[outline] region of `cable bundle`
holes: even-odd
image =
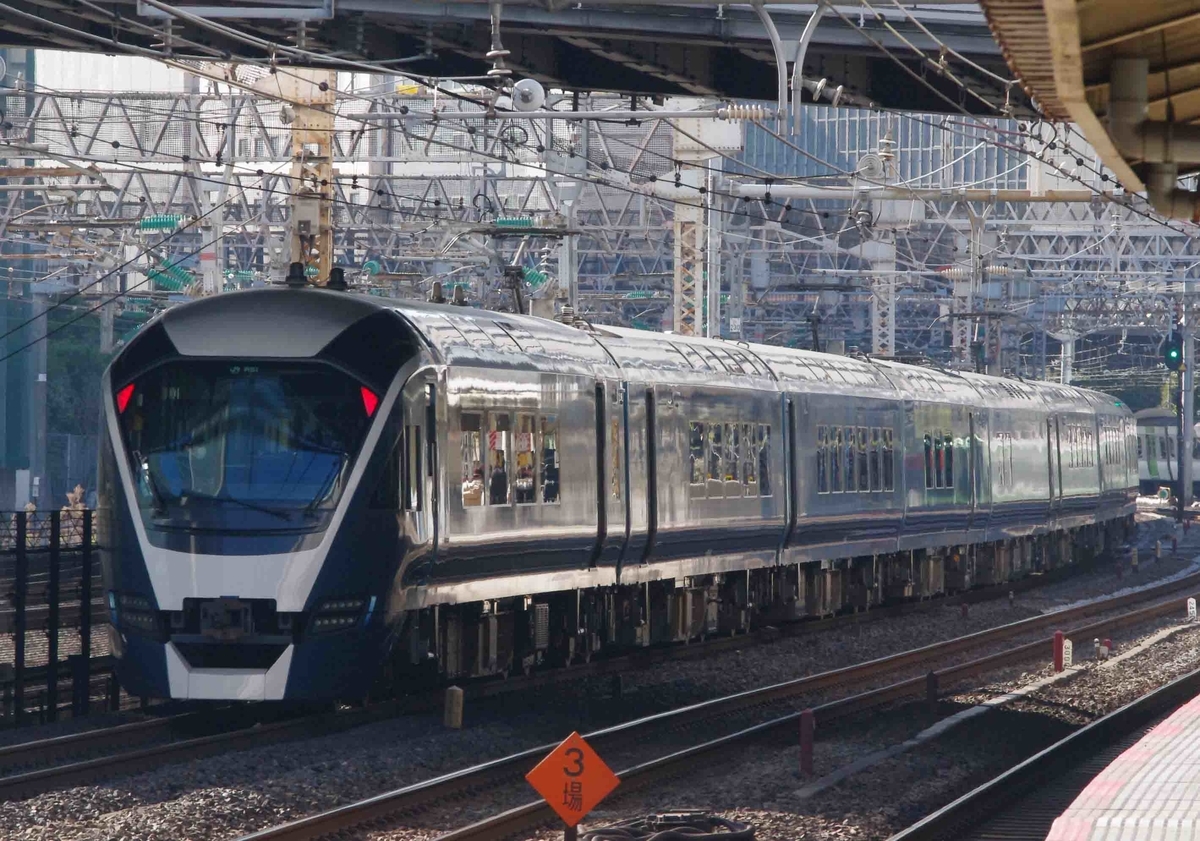
[[[581,841],[754,841],[754,830],[752,826],[732,821],[700,811],[681,811],[652,815],[620,822],[612,825],[581,833]]]

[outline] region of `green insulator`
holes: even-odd
[[[533,227],[533,221],[531,217],[525,216],[519,217],[497,217],[495,224],[499,227],[509,227],[526,228]]]
[[[170,214],[153,214],[143,217],[139,222],[139,229],[144,230],[169,230],[178,227],[184,218],[182,215]]]
[[[523,270],[524,276],[524,280],[534,287],[539,287],[547,281],[547,275],[537,270],[527,268]]]

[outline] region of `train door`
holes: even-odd
[[[1157,441],[1153,428],[1148,427],[1144,429],[1144,450],[1147,467],[1148,477],[1151,479],[1157,479],[1159,475]],[[1143,435],[1143,431],[1139,431],[1139,436]]]
[[[799,477],[797,471],[797,439],[795,399],[791,396],[783,396],[782,445],[785,470],[785,489],[786,523],[779,549],[781,550],[791,543],[796,530],[799,514]]]
[[[627,415],[627,384],[617,380],[598,381],[595,388],[595,430],[597,513],[597,535],[592,564],[621,563],[628,536],[628,482],[625,438]]]
[[[438,548],[439,528],[438,513],[440,505],[437,468],[436,421],[437,384],[432,380],[413,378],[403,395],[403,429],[398,443],[399,453],[399,507],[403,517],[402,529],[412,545],[429,544],[435,560]]]
[[[1055,513],[1061,506],[1063,492],[1062,481],[1061,445],[1061,431],[1058,417],[1047,418],[1047,442],[1050,510]]]
[[[969,499],[968,528],[973,528],[978,500],[978,480],[979,468],[978,461],[979,449],[976,430],[976,413],[968,412],[968,475]]]
[[[647,533],[645,546],[641,561],[647,564],[654,551],[657,538],[658,520],[658,456],[659,452],[658,423],[656,412],[657,401],[654,388],[646,388],[646,428],[645,469],[644,474],[646,478]]]

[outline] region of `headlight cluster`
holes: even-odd
[[[325,633],[350,629],[361,623],[365,625],[369,621],[376,602],[375,596],[368,600],[361,598],[339,598],[326,600],[320,603],[314,612],[310,628],[313,633]]]
[[[154,633],[159,630],[157,614],[151,601],[146,597],[134,594],[110,592],[108,596],[110,618],[114,626],[122,629]]]

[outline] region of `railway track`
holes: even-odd
[[[29,797],[41,792],[147,770],[173,763],[341,731],[408,712],[433,709],[441,703],[440,689],[359,708],[294,717],[278,715],[265,719],[239,713],[195,711],[0,748],[0,801]],[[1200,588],[1200,574],[1118,597],[1106,599],[864,663],[700,704],[663,715],[680,722],[679,713],[690,710],[706,719],[843,685],[860,685],[881,675],[951,655],[1003,638],[1078,621],[1098,613],[1117,610],[1193,587]],[[707,656],[729,646],[745,647],[747,636],[713,639],[689,646],[654,649],[578,665],[568,669],[466,685],[468,696],[479,698],[536,688],[558,682],[646,668],[670,658]],[[876,619],[956,602],[975,602],[1003,596],[1011,589],[1030,589],[1038,584],[1036,577],[1015,584],[975,591],[931,602],[903,604],[873,612]],[[813,633],[868,620],[871,613],[800,623],[753,634],[756,641],[767,642],[784,634]],[[920,677],[890,687],[898,698],[924,689],[926,678]],[[1013,650],[1026,658],[1040,642]],[[836,705],[820,711],[824,717],[840,712]],[[993,668],[1004,664],[1004,655],[999,655]],[[946,677],[958,674],[951,668]]]
[[[216,711],[196,711],[0,748],[0,801],[24,798],[55,789],[150,770],[161,766],[298,739],[328,735],[401,714],[401,702],[386,702],[369,707],[298,716],[280,712],[265,714],[258,709],[221,707]],[[11,773],[13,769],[23,768],[69,757],[68,762]]]
[[[1085,726],[892,837],[889,841],[981,841],[1003,838],[1007,841],[1044,841],[1055,819],[1066,810],[1093,778],[1162,719],[1200,692],[1200,670],[1196,670]]]
[[[601,730],[585,736],[602,754],[652,743],[654,739],[753,708],[800,699],[815,692],[839,687],[848,693],[811,709],[821,725],[925,693],[929,678],[924,674],[856,692],[849,691],[902,669],[915,667],[983,645],[1085,619],[1097,612],[1134,604],[1125,596],[1011,624],[869,662],[707,701]],[[240,841],[311,841],[427,807],[470,792],[517,782],[554,746],[544,745],[244,836]],[[802,711],[795,708],[722,736],[706,739],[629,766],[619,773],[624,791],[688,769],[702,758],[773,736],[793,739]],[[439,841],[495,841],[551,822],[556,816],[544,802],[536,800],[445,834]],[[998,653],[934,670],[936,681],[945,684],[1050,654],[1051,635]],[[1183,611],[1186,595],[1175,595],[1144,607],[1070,629],[1085,639]],[[1170,585],[1189,594],[1200,585],[1200,576],[1192,576]]]
[[[177,715],[163,715],[147,720],[0,748],[0,800],[12,799],[119,774],[134,773],[178,761],[311,735],[305,728],[316,727],[315,732],[330,732],[326,715],[305,717],[289,724],[283,721],[257,721],[231,728],[227,718],[221,727],[206,725],[200,712]],[[947,605],[993,600],[1062,580],[1082,570],[1066,567],[1016,581],[921,602],[906,602],[861,613],[793,623],[740,636],[713,638],[689,645],[655,648],[574,665],[567,669],[531,673],[501,681],[489,680],[464,685],[468,698],[479,699],[542,687],[568,681],[645,669],[669,660],[705,657],[728,648],[744,648],[748,644],[764,644],[785,636],[820,633],[840,627],[931,610]],[[366,720],[355,710],[342,712],[351,719],[336,728],[341,730],[399,713],[436,709],[442,701],[440,689],[373,706]],[[92,660],[92,675],[112,670],[112,657],[100,657]],[[27,668],[26,683],[32,685],[45,680],[45,666]],[[1181,581],[1163,587],[1182,586]],[[1156,594],[1162,587],[1145,592]],[[270,725],[264,733],[260,725]]]

